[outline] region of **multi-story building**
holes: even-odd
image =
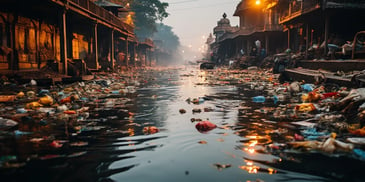
[[[325,56],[328,51],[328,44],[342,46],[347,41],[352,41],[355,34],[357,32],[365,29],[365,24],[360,21],[365,18],[365,0],[279,0],[277,6],[280,14],[279,19],[279,23],[283,25],[288,38],[288,47],[295,51],[305,52],[308,58],[308,49],[312,46],[320,50],[321,56]]]
[[[240,22],[239,27],[235,27],[234,31],[228,32],[222,35],[216,40],[215,44],[219,45],[216,52],[220,57],[229,58],[237,58],[243,55],[249,55],[252,49],[256,47],[255,42],[259,41],[261,45],[259,50],[264,52],[265,55],[279,52],[287,48],[285,44],[287,38],[283,32],[282,26],[278,24],[279,16],[277,10],[277,0],[264,0],[260,1],[254,0],[242,0],[237,6],[233,16],[239,16]]]
[[[134,27],[124,22],[121,18],[117,16],[120,11],[127,11],[122,6],[102,0],[95,2],[88,0],[35,0],[31,1],[23,0],[5,0],[0,2],[0,69],[5,70],[15,70],[38,69],[50,62],[57,63],[59,72],[67,74],[69,62],[82,61],[86,64],[88,68],[97,70],[101,68],[106,67],[113,69],[116,64],[124,64],[122,65],[134,64],[135,47],[137,46],[137,40],[134,33]],[[122,54],[126,56],[117,56]]]

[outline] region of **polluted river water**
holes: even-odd
[[[13,112],[17,115],[19,126],[15,129],[2,129],[0,140],[1,146],[1,161],[0,177],[6,181],[129,181],[137,182],[156,181],[362,181],[362,171],[365,166],[365,162],[351,152],[334,152],[328,153],[318,150],[305,149],[293,147],[301,143],[287,144],[293,141],[309,141],[306,132],[314,132],[310,122],[296,122],[303,120],[309,121],[305,113],[293,119],[292,113],[293,107],[288,105],[299,101],[286,95],[277,95],[267,94],[271,87],[275,87],[275,76],[265,71],[200,70],[194,67],[140,70],[138,74],[104,75],[89,83],[79,83],[73,86],[73,91],[64,87],[59,87],[57,105],[35,108],[28,106],[29,102],[21,102],[15,107],[8,103],[3,104],[1,112],[3,116]],[[62,104],[61,94],[78,93],[77,97],[73,98],[65,105],[66,109],[60,114]],[[315,135],[324,139],[316,139],[318,143],[331,135],[331,131],[317,131]],[[262,100],[253,100],[258,96],[264,96]],[[33,88],[37,94],[41,88]],[[363,146],[354,145],[359,149]],[[43,113],[38,110],[48,110]]]

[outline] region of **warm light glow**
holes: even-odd
[[[252,147],[257,146],[255,145],[259,142],[257,140],[254,140],[250,141],[250,142],[249,146]]]
[[[134,128],[129,128],[128,130],[129,136],[134,136],[135,135]]]
[[[133,18],[131,13],[130,13],[126,16],[125,23],[132,25],[133,25]]]
[[[247,153],[254,154],[255,153],[255,149],[253,148],[244,148],[244,151],[249,152]]]
[[[272,169],[273,168],[268,168],[269,175],[270,174],[276,173],[276,170]]]
[[[261,3],[261,1],[260,0],[256,0],[255,4],[258,5],[262,4]]]
[[[240,169],[248,171],[248,173],[253,174],[251,173],[255,174],[257,173],[260,168],[261,167],[253,165],[253,162],[251,161],[246,161],[246,166],[240,166]]]

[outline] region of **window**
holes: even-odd
[[[1,21],[0,23],[0,46],[4,45],[4,43],[6,39],[4,32],[4,25]]]
[[[16,31],[17,33],[16,32],[16,37],[18,37],[18,40],[16,42],[16,48],[20,51],[24,51],[25,45],[25,28],[21,26],[18,26]]]
[[[35,41],[36,36],[35,29],[33,28],[29,28],[27,32],[28,32],[27,39],[27,46],[28,52],[32,53],[36,51],[36,39]]]
[[[79,43],[77,39],[73,39],[72,42],[72,57],[75,59],[79,59]]]

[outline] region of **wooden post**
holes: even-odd
[[[327,54],[327,52],[328,44],[327,46],[328,42],[329,30],[329,17],[328,12],[325,11],[325,35],[324,40],[325,38],[324,42],[325,40],[324,49],[324,56],[328,55]]]
[[[148,55],[148,48],[149,50],[148,46],[145,50],[145,53],[144,64],[142,65],[147,66],[147,61],[148,63],[147,59]]]
[[[131,54],[132,52],[131,56],[131,60],[134,62],[132,62],[134,67],[136,67],[136,62],[135,58],[136,52],[136,44],[134,43],[132,43],[132,49]]]
[[[60,42],[61,58],[61,62],[63,62],[62,71],[66,76],[68,74],[67,61],[67,36],[66,25],[67,27],[66,20],[66,10],[63,10],[62,15],[61,13],[60,36]]]
[[[9,64],[10,69],[14,71],[19,69],[19,57],[16,45],[16,41],[17,41],[16,37],[17,32],[16,31],[16,25],[18,20],[18,16],[15,12],[11,25],[10,38],[10,42],[12,50],[10,61],[10,66]]]
[[[36,58],[38,65],[37,69],[38,68],[39,69],[41,68],[40,51],[39,47],[40,43],[40,36],[41,28],[42,20],[40,20],[38,21],[39,25],[38,23],[38,27],[35,31],[37,32],[35,32],[36,48]]]
[[[236,39],[238,38],[234,39],[236,47],[235,56],[239,55],[240,49],[239,41]]]
[[[97,21],[94,26],[94,45],[95,61],[95,69],[98,70],[99,68],[99,64],[98,59],[99,55],[98,50],[98,26]]]
[[[114,72],[114,65],[115,67],[114,63],[115,65],[114,61],[115,59],[115,55],[114,40],[114,28],[111,33],[111,59],[112,69]]]
[[[289,3],[289,7],[288,16],[290,16],[291,15],[292,5],[293,4]]]
[[[269,37],[268,33],[269,35],[269,32],[265,32],[265,43],[266,55],[268,55],[269,51],[269,44],[270,42]]]
[[[287,37],[288,41],[287,39],[288,43],[287,44],[289,50],[290,48],[290,28],[288,28],[288,35],[287,33],[288,39]]]
[[[128,36],[128,34],[125,40],[125,60],[127,68],[129,65],[129,56],[128,58],[129,51]]]
[[[149,50],[149,54],[150,66],[152,66],[152,62],[155,55],[155,50],[156,49],[152,48]]]
[[[309,43],[309,39],[310,41],[309,36],[310,34],[309,33],[310,29],[309,24],[306,24],[306,44],[305,49],[306,47],[305,54],[305,59],[308,59],[308,55]]]

